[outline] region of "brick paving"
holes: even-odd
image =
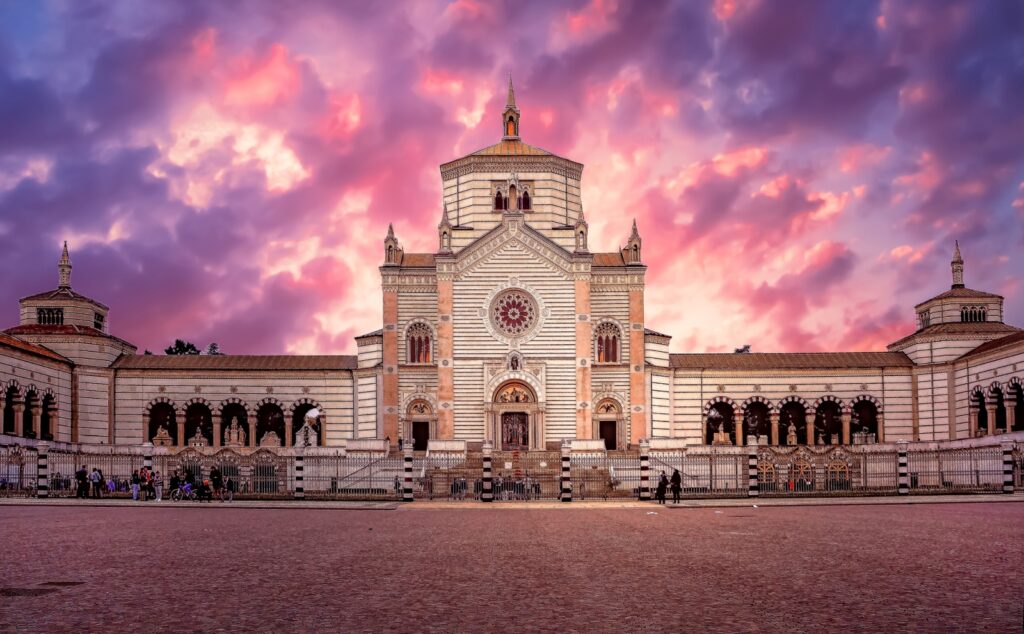
[[[644,508],[347,510],[208,508],[203,510],[139,507],[0,506],[0,629],[34,631],[561,631],[936,631],[1019,632],[1024,621],[1024,504],[973,503],[940,505],[657,509],[653,504]]]

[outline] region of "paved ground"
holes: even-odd
[[[53,631],[543,631],[954,631],[1019,632],[1024,621],[1024,504],[971,503],[936,505],[726,508],[430,509],[397,511],[222,508],[186,509],[54,506],[0,506],[0,630]]]

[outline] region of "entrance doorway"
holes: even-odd
[[[616,437],[617,433],[617,425],[615,420],[603,420],[599,422],[599,431],[600,439],[603,440],[606,450],[613,450],[617,449],[617,441]]]
[[[502,450],[509,451],[526,451],[529,447],[529,432],[528,415],[524,412],[506,412],[501,414],[501,428]]]
[[[430,430],[430,421],[412,421],[413,451],[426,451],[428,447],[428,443]]]

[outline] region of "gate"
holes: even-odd
[[[560,499],[561,489],[561,453],[556,451],[494,451],[493,455],[494,491],[495,501],[552,500]]]
[[[17,445],[0,447],[0,495],[7,497],[32,497],[36,495],[37,473],[37,454],[34,448]]]

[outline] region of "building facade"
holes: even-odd
[[[580,193],[583,165],[525,143],[520,136],[520,114],[510,82],[498,143],[440,166],[443,196],[435,253],[406,253],[390,226],[383,245],[381,330],[356,338],[358,355],[290,356],[138,356],[135,346],[109,333],[107,306],[72,291],[68,245],[60,256],[58,288],[20,300],[20,324],[0,333],[0,384],[4,434],[92,444],[273,448],[291,446],[308,419],[316,431],[315,444],[341,447],[361,438],[411,443],[420,451],[439,441],[460,441],[470,448],[488,441],[500,449],[543,450],[573,439],[601,440],[607,449],[624,449],[646,439],[670,439],[679,444],[827,445],[898,441],[939,441],[1024,430],[1024,331],[1003,322],[1003,297],[966,288],[959,246],[953,252],[951,289],[916,306],[918,329],[881,352],[670,354],[670,336],[647,329],[644,313],[645,272],[642,240],[635,221],[619,251],[591,253]]]

